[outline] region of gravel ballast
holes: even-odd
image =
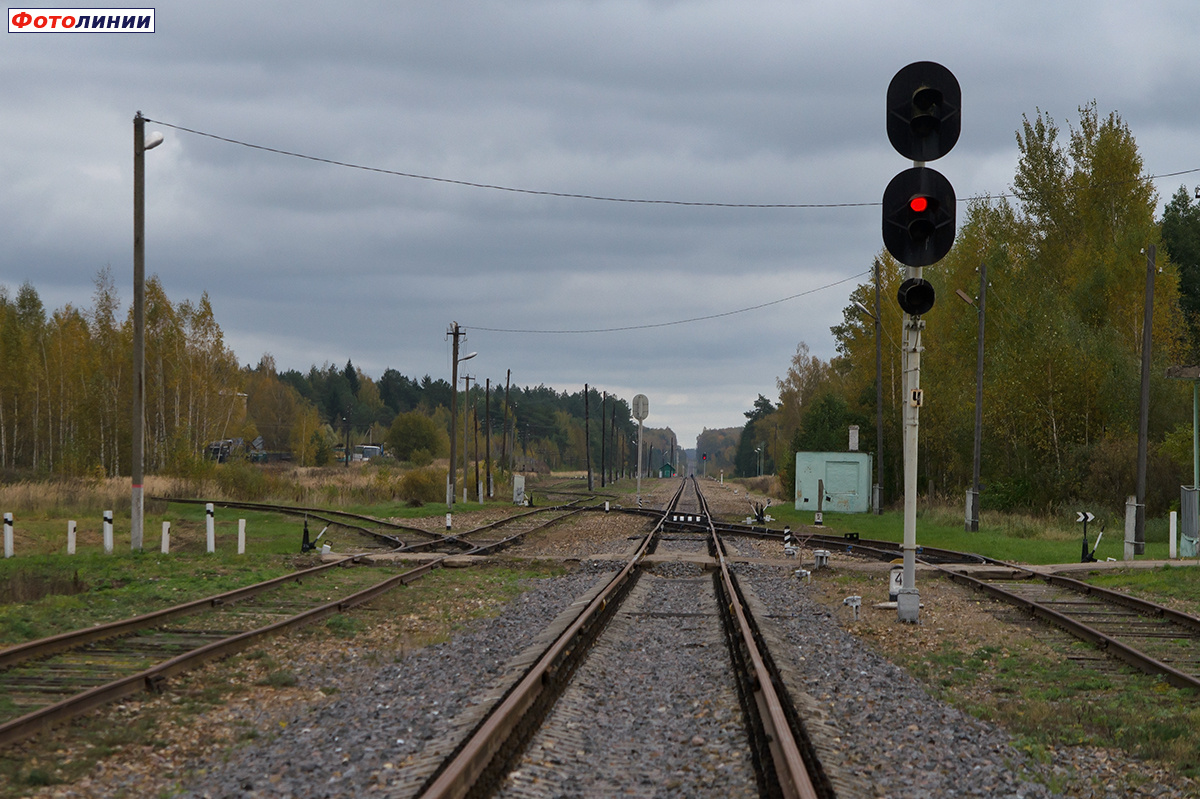
[[[365,649],[349,659],[309,651],[286,663],[303,685],[338,685],[339,693],[259,724],[259,737],[189,763],[180,795],[195,797],[265,797],[412,796],[419,781],[413,780],[479,711],[484,688],[509,678],[508,664],[534,644],[564,608],[611,575],[617,564],[587,557],[627,551],[643,520],[629,515],[593,513],[515,549],[522,556],[546,555],[580,561],[569,576],[529,581],[529,591],[505,607],[497,618],[474,622],[448,642],[380,660]],[[641,598],[613,623],[618,637],[579,671],[596,689],[608,685],[615,693],[600,707],[587,708],[588,700],[565,700],[562,713],[574,727],[570,736],[535,740],[518,770],[529,779],[510,783],[507,796],[612,796],[615,790],[634,796],[740,797],[758,794],[740,746],[736,700],[723,693],[727,656],[705,626],[702,571],[694,564],[659,564],[642,579]],[[816,572],[811,587],[791,573],[799,562],[787,566],[737,565],[736,571],[769,613],[776,651],[803,706],[819,713],[820,751],[837,758],[844,796],[970,797],[1129,796],[1129,791],[1080,788],[1078,781],[1059,779],[1064,763],[1074,774],[1093,765],[1079,754],[1060,748],[1051,763],[1030,762],[1001,728],[977,720],[932,697],[923,686],[844,629],[838,614],[819,601],[817,587],[836,579],[836,571]],[[653,740],[647,761],[602,750],[601,743]],[[743,556],[779,557],[775,543],[737,538],[732,549]],[[107,792],[74,794],[69,788],[47,789],[45,796],[138,795],[138,785],[109,782]],[[1148,784],[1135,795],[1169,797],[1194,795],[1171,785]],[[709,499],[744,512],[745,496],[723,487]],[[251,723],[269,714],[251,707],[243,714]],[[643,704],[633,700],[635,687],[652,692]],[[1054,793],[1045,783],[1073,786],[1065,793]],[[680,535],[679,548],[691,547]]]

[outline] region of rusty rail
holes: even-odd
[[[953,581],[969,586],[1022,609],[1111,654],[1143,672],[1161,676],[1174,686],[1200,690],[1200,677],[1186,673],[1068,615],[990,583],[943,567],[941,571]],[[1072,583],[1085,588],[1080,593],[1090,593],[1099,596],[1116,594],[1113,598],[1105,597],[1106,601],[1115,601],[1119,598],[1119,604],[1132,608],[1133,604],[1143,604],[1162,611],[1168,611],[1173,615],[1185,615],[1144,600],[1090,586],[1067,578],[1054,577],[1055,584],[1065,587]],[[1188,626],[1200,627],[1200,619],[1189,617]],[[1074,591],[1080,589],[1070,586]]]
[[[509,765],[525,747],[540,721],[550,709],[586,655],[637,580],[639,562],[653,550],[668,509],[622,569],[579,614],[567,628],[543,653],[519,681],[486,716],[469,736],[430,778],[419,792],[420,799],[457,799],[478,793],[482,787],[498,784]],[[677,503],[683,489],[682,483],[671,503],[672,507]]]
[[[721,600],[731,647],[745,666],[742,689],[752,699],[755,712],[749,712],[760,729],[751,733],[757,739],[760,759],[770,761],[761,765],[764,779],[773,776],[774,786],[785,799],[814,799],[833,795],[820,765],[798,726],[798,716],[794,708],[786,707],[790,702],[785,691],[781,690],[782,681],[761,640],[757,627],[745,606],[744,597],[729,567],[723,543],[714,524],[705,498],[692,477],[696,495],[709,529],[711,553],[718,561],[718,570],[714,577]],[[821,785],[820,792],[814,780],[814,774]],[[801,740],[809,757],[802,754]]]

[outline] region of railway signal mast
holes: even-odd
[[[917,453],[919,413],[923,400],[920,382],[921,337],[925,324],[921,317],[934,306],[934,287],[922,277],[922,268],[938,262],[950,251],[955,235],[956,198],[952,185],[942,174],[924,165],[945,155],[957,142],[961,127],[961,91],[955,75],[938,63],[923,61],[909,64],[894,75],[887,92],[886,124],[889,141],[902,156],[913,160],[913,167],[896,174],[883,194],[882,233],[886,249],[908,268],[897,299],[904,313],[902,356],[905,401],[903,405],[904,503],[903,559],[902,585],[897,604],[899,621],[915,623],[919,620],[919,595],[915,585]]]
[[[637,472],[637,493],[638,507],[641,508],[641,485],[643,457],[642,452],[642,442],[643,422],[648,416],[648,398],[643,394],[636,394],[632,401],[632,414],[638,422]]]

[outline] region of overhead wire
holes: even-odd
[[[697,207],[766,209],[804,209],[880,207],[883,202],[799,203],[742,203],[718,201],[692,201],[664,199],[622,197],[548,190],[539,190],[435,176],[370,166],[310,155],[245,141],[146,117],[145,121],[183,132],[252,149],[325,164],[398,177],[490,190],[529,195],[619,203]],[[988,199],[1004,199],[1018,197],[1015,193],[981,194],[960,198],[959,202]],[[1146,176],[1150,181],[1200,172],[1200,167],[1181,171]]]
[[[757,310],[786,302],[833,287],[870,274],[870,269],[818,287],[756,305],[735,310],[671,321],[606,328],[582,329],[562,329],[550,330],[493,328],[471,325],[469,329],[485,332],[529,334],[575,334],[584,333],[593,334],[652,329],[679,325],[731,316]]]
[[[145,121],[183,132],[247,148],[329,165],[404,178],[519,194],[618,203],[696,207],[762,209],[803,209],[881,207],[881,202],[808,203],[745,203],[621,197],[523,188],[386,169],[300,153],[223,136],[147,117]],[[822,286],[757,305],[726,312],[663,322],[605,328],[541,330],[472,326],[475,330],[497,333],[528,334],[592,334],[654,329],[711,320],[759,310],[836,286],[871,273],[868,270]],[[987,194],[961,198],[960,202],[1007,199],[1019,196],[1014,193],[1003,193],[996,195]],[[1200,168],[1183,170],[1147,176],[1150,181],[1200,172]]]

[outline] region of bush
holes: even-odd
[[[270,494],[271,482],[263,471],[245,462],[236,460],[222,465],[216,469],[215,478],[219,489],[226,498],[237,500],[254,501],[266,498]]]
[[[435,502],[444,501],[446,489],[445,475],[441,470],[432,468],[422,468],[408,471],[399,481],[399,498],[411,505],[418,506],[428,502]]]
[[[448,437],[445,431],[440,428],[435,420],[418,411],[414,411],[397,415],[391,424],[384,443],[399,461],[412,461],[414,452],[423,450],[433,456],[439,455],[448,450]]]

